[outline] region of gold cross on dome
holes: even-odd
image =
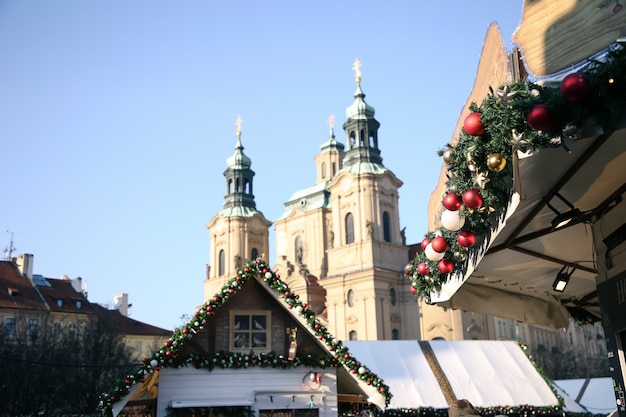
[[[361,82],[361,71],[360,69],[362,65],[359,59],[357,59],[359,58],[355,59],[352,69],[355,71],[355,77],[357,84],[360,84]]]
[[[242,121],[243,121],[240,115],[238,115],[236,120],[237,132],[237,136],[240,137],[241,137],[242,131],[241,133],[241,129]]]
[[[331,130],[334,129],[334,124],[335,118],[334,114],[331,114],[328,119],[329,126]]]

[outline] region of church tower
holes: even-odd
[[[403,275],[403,269],[408,261],[408,250],[400,227],[398,190],[403,184],[392,172],[383,165],[379,145],[378,131],[380,124],[375,118],[375,109],[364,101],[365,95],[361,88],[361,63],[356,59],[354,66],[357,87],[352,105],[347,108],[344,128],[347,148],[341,169],[328,185],[332,210],[332,221],[335,243],[328,253],[329,274],[322,282],[327,292],[328,323],[335,335],[344,339],[370,340],[413,339],[419,337],[417,300],[410,294],[409,284]]]
[[[314,158],[317,169],[317,180],[314,186],[295,192],[287,202],[282,216],[274,222],[277,245],[277,262],[274,269],[295,293],[303,299],[315,313],[323,313],[326,306],[326,291],[320,284],[320,280],[327,276],[328,270],[327,250],[332,247],[334,240],[332,225],[332,213],[329,204],[330,193],[327,189],[327,185],[341,168],[344,155],[344,145],[336,141],[334,131],[334,115],[329,118],[330,130],[329,139],[320,146],[321,152]]]
[[[244,154],[241,139],[241,128],[242,118],[237,117],[237,141],[234,154],[227,161],[227,168],[224,173],[226,184],[226,193],[223,204],[223,208],[206,226],[210,231],[211,260],[213,267],[207,265],[206,277],[204,283],[204,300],[214,296],[230,278],[236,276],[237,272],[244,262],[263,256],[268,260],[269,254],[269,228],[271,224],[256,207],[253,192],[253,178],[255,174],[251,169],[251,159]]]
[[[374,116],[374,108],[367,104],[361,86],[360,62],[356,60],[354,68],[358,77],[354,103],[346,111],[347,119],[343,126],[347,145],[336,142],[334,131],[334,117],[330,119],[330,138],[321,147],[321,152],[315,158],[317,169],[317,181],[315,186],[295,192],[286,204],[282,217],[275,222],[277,245],[277,263],[274,268],[294,291],[305,298],[315,312],[322,312],[327,321],[326,325],[331,333],[343,340],[417,339],[419,335],[419,316],[416,298],[410,293],[410,282],[404,278],[403,269],[410,259],[400,226],[398,203],[398,190],[403,184],[392,172],[383,166],[379,147],[378,130],[380,125]]]

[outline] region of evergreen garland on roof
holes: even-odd
[[[429,302],[431,294],[439,292],[443,284],[455,277],[462,278],[470,260],[476,260],[499,223],[503,219],[515,188],[516,174],[515,170],[516,158],[519,153],[531,153],[544,148],[564,147],[567,151],[567,143],[581,138],[583,129],[590,127],[598,128],[605,132],[611,131],[626,112],[626,54],[623,47],[617,46],[608,50],[602,60],[590,60],[582,70],[569,74],[559,83],[538,83],[527,81],[516,82],[500,86],[497,91],[491,91],[481,104],[470,103],[470,114],[465,120],[456,144],[448,144],[437,153],[442,156],[447,167],[446,191],[442,197],[443,206],[442,221],[452,226],[429,231],[422,242],[422,250],[405,268],[405,274],[411,281],[411,292]]]
[[[284,369],[302,366],[324,368],[342,366],[366,384],[375,388],[385,399],[387,406],[390,402],[392,395],[383,380],[352,356],[347,347],[329,333],[327,329],[316,317],[313,311],[293,293],[279,275],[271,271],[264,260],[258,258],[245,264],[236,277],[232,278],[210,301],[204,303],[194,314],[188,323],[176,329],[168,340],[148,358],[144,358],[142,366],[118,381],[111,392],[103,393],[100,397],[100,406],[105,414],[110,410],[112,405],[128,394],[134,384],[143,382],[147,375],[164,367],[177,368],[190,366],[210,371],[216,368],[227,369],[244,369],[257,366]],[[288,307],[304,318],[311,331],[325,346],[330,353],[315,355],[299,352],[294,360],[290,360],[284,355],[275,352],[261,353],[219,352],[214,355],[182,354],[178,350],[195,336],[226,302],[230,298],[247,282],[256,276],[260,276]]]

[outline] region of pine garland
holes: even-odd
[[[257,366],[287,369],[302,366],[324,368],[342,366],[366,384],[375,388],[385,399],[387,406],[392,398],[388,385],[367,367],[352,356],[347,347],[329,333],[327,328],[317,319],[314,313],[306,304],[301,302],[298,295],[293,293],[279,275],[271,271],[264,260],[258,258],[245,264],[236,277],[232,278],[211,300],[203,304],[194,314],[193,318],[185,325],[176,329],[168,340],[148,358],[143,358],[143,365],[117,382],[113,390],[100,396],[100,407],[104,414],[108,413],[112,405],[128,394],[134,384],[143,382],[148,375],[164,367],[177,368],[191,366],[209,371],[216,368],[227,369],[244,369]],[[315,336],[324,343],[331,354],[313,355],[299,352],[295,359],[290,361],[287,357],[276,352],[262,353],[219,352],[213,355],[181,354],[179,351],[182,345],[191,340],[229,299],[247,282],[257,276],[261,276],[266,284],[287,303],[288,307],[304,318]]]
[[[426,233],[423,248],[437,236],[443,236],[448,244],[443,258],[453,262],[453,272],[439,270],[439,260],[429,260],[424,252],[419,253],[405,268],[405,276],[410,279],[413,293],[429,302],[431,294],[440,292],[442,285],[454,277],[462,277],[470,260],[476,260],[505,213],[514,190],[513,156],[516,152],[530,152],[542,148],[567,147],[567,142],[581,138],[583,128],[594,127],[607,131],[613,130],[626,111],[626,54],[624,48],[617,46],[609,49],[602,60],[589,60],[580,72],[588,81],[588,92],[583,99],[576,101],[567,100],[562,93],[560,85],[522,81],[501,85],[497,91],[491,90],[480,106],[475,103],[470,103],[469,110],[480,115],[480,120],[485,132],[477,136],[468,134],[464,127],[459,135],[456,145],[448,144],[438,152],[447,165],[446,193],[461,195],[468,190],[478,190],[483,201],[480,207],[471,209],[462,204],[459,213],[464,222],[463,229],[476,235],[476,243],[469,249],[458,244],[457,238],[460,231],[453,231],[442,228]],[[541,130],[531,127],[528,114],[541,105],[552,120],[548,128]],[[488,158],[495,153],[506,160],[506,167],[500,171],[494,171],[488,163]],[[420,263],[422,270],[428,273],[418,273]]]

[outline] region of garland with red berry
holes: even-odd
[[[501,86],[497,91],[491,91],[480,106],[473,102],[469,108],[471,113],[466,117],[456,145],[449,144],[439,152],[447,166],[446,191],[442,198],[441,228],[427,233],[421,244],[423,250],[405,268],[405,274],[411,281],[411,292],[429,302],[432,293],[438,293],[444,284],[454,276],[462,276],[470,260],[475,261],[480,254],[480,248],[489,239],[504,216],[514,190],[514,158],[518,152],[527,152],[542,148],[567,147],[567,142],[582,138],[582,127],[595,126],[607,131],[612,130],[617,120],[624,117],[626,110],[626,54],[623,47],[617,46],[608,50],[603,60],[591,60],[578,71],[565,76],[558,85],[521,81]]]
[[[284,369],[302,366],[321,368],[342,366],[366,384],[375,388],[385,399],[386,406],[390,402],[392,395],[384,381],[354,357],[343,343],[332,336],[307,305],[299,300],[299,296],[293,293],[279,275],[270,270],[264,260],[258,258],[254,261],[247,262],[237,276],[224,285],[220,291],[209,301],[203,304],[194,314],[193,318],[185,325],[176,329],[168,340],[148,358],[143,358],[143,364],[132,373],[119,380],[111,392],[101,394],[99,406],[105,416],[110,412],[112,405],[128,394],[134,384],[144,382],[148,375],[164,367],[178,368],[190,366],[210,371],[216,368],[227,369],[244,369],[257,366]],[[275,352],[261,353],[220,352],[213,355],[183,354],[179,352],[180,348],[197,334],[225,303],[231,297],[247,282],[257,275],[261,276],[266,284],[292,309],[305,319],[312,332],[326,347],[330,354],[313,355],[306,353],[299,353],[292,361],[285,356]]]

